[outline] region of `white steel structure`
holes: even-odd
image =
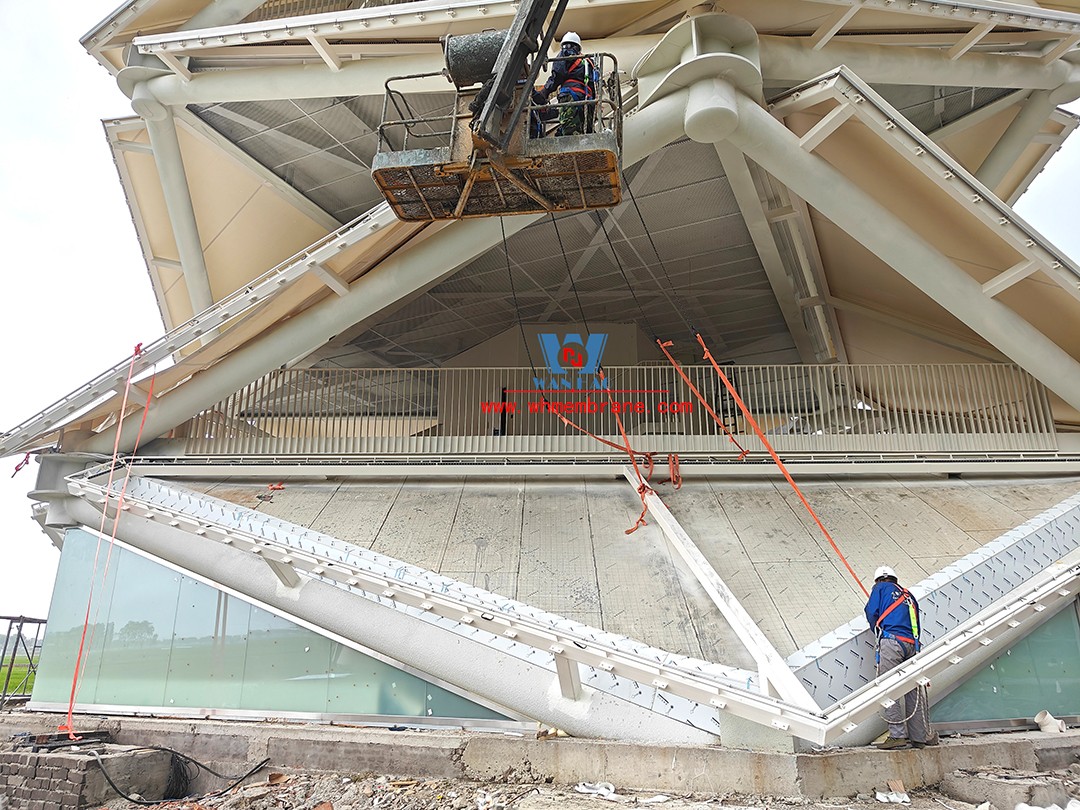
[[[693,486],[668,498],[643,490],[640,502],[661,532],[644,541],[662,569],[655,605],[691,592],[665,625],[631,617],[633,599],[604,592],[598,515],[637,513],[639,479],[620,454],[526,403],[561,372],[544,339],[604,333],[616,392],[648,393],[650,418],[626,418],[638,451],[683,455],[685,476],[771,475],[762,443],[699,356],[688,333],[701,333],[793,470],[832,474],[1008,471],[1042,487],[1044,473],[1080,475],[1080,268],[1010,208],[1078,123],[1058,106],[1080,97],[1080,3],[854,0],[738,0],[720,7],[694,0],[570,0],[562,25],[624,67],[623,204],[602,212],[413,223],[397,221],[370,178],[386,79],[441,69],[440,37],[508,26],[516,2],[325,0],[131,0],[82,41],[116,77],[136,116],[105,124],[167,330],[166,335],[0,436],[2,454],[41,451],[35,516],[59,546],[66,530],[114,521],[121,545],[504,709],[507,716],[557,725],[575,735],[779,746],[865,741],[878,732],[880,708],[931,677],[942,696],[1055,615],[1075,605],[1080,583],[1080,521],[1073,477],[1055,484],[1054,509],[1013,510],[970,546],[948,540],[924,562],[899,565],[923,602],[929,643],[911,663],[875,679],[872,635],[858,616],[859,590],[819,556],[813,623],[790,620],[807,602],[779,596],[787,583],[764,572],[808,560],[765,497],[727,514],[751,565],[728,566],[714,501]],[[416,515],[456,484],[455,525],[436,559],[430,555],[431,514],[390,539],[353,537],[349,507],[375,524],[386,487],[403,503],[412,476],[425,475],[413,502]],[[859,520],[890,526],[885,500],[855,515],[847,503],[819,509],[867,576],[884,553],[921,557],[909,534],[880,543]],[[665,361],[655,343],[665,341],[735,434],[729,444]],[[314,526],[339,510],[332,497],[305,519],[316,477],[351,482],[356,497],[327,531]],[[462,560],[473,547],[514,557],[483,588]],[[449,85],[427,77],[410,102],[424,114],[450,109]],[[288,487],[278,514],[245,498],[278,479]],[[633,563],[617,583],[650,604],[645,565]],[[107,483],[108,467],[87,469],[117,442],[121,455],[141,451]],[[597,416],[588,429],[619,445],[622,427]],[[579,584],[577,544],[587,545],[596,578]],[[596,590],[597,613],[566,596],[577,587]],[[737,650],[731,660],[714,660],[712,643]],[[470,476],[483,476],[476,502],[469,501]],[[549,549],[551,569],[529,568]],[[121,414],[129,367],[135,384]],[[631,482],[611,496],[613,474]]]

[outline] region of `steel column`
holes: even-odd
[[[175,120],[170,110],[144,97],[137,87],[132,106],[145,120],[176,245],[194,315],[208,309],[213,303],[213,297],[176,129]]]
[[[897,217],[829,164],[800,147],[798,138],[751,99],[739,94],[739,125],[730,140],[763,168],[887,263],[1016,363],[1020,365],[1074,407],[1080,408],[1080,365],[1077,361],[1015,312],[982,292],[981,286]]]
[[[998,186],[1053,113],[1057,106],[1054,99],[1057,94],[1047,90],[1040,90],[1030,94],[1024,102],[1021,109],[974,174],[988,188],[997,193]]]

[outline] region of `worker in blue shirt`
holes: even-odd
[[[883,674],[915,655],[919,649],[919,607],[916,600],[907,589],[899,585],[895,572],[891,567],[882,565],[875,571],[875,583],[865,608],[866,619],[877,636],[877,676]],[[910,747],[921,748],[927,744],[929,732],[928,708],[925,693],[921,687],[916,687],[886,709],[884,715],[889,727],[888,737],[876,747],[885,750]]]
[[[556,90],[559,104],[558,114],[560,125],[555,135],[580,135],[593,130],[596,71],[595,66],[590,57],[582,56],[580,36],[574,32],[568,32],[562,37],[559,55],[551,63],[551,74],[540,93],[545,102]]]

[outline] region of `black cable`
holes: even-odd
[[[584,309],[579,295],[574,276],[571,270],[559,228],[553,212],[549,214],[555,231],[560,251],[563,256],[568,278],[579,310],[579,314],[585,327],[587,336],[592,334],[591,328],[585,315]]]
[[[173,749],[167,747],[155,746],[139,746],[136,750],[155,750],[169,753],[179,758],[184,761],[195,765],[199,770],[203,770],[220,779],[225,780],[231,780],[237,777],[219,773],[203,763],[187,755]]]
[[[136,749],[130,749],[123,753],[134,753],[141,750],[156,750],[170,753],[172,757],[170,764],[170,774],[165,791],[166,795],[163,799],[151,800],[136,798],[124,792],[113,780],[97,750],[92,749],[88,752],[96,759],[106,781],[119,796],[130,802],[145,806],[152,806],[160,804],[165,800],[184,797],[170,795],[170,787],[177,787],[183,781],[185,793],[191,781],[191,774],[186,769],[186,763],[191,763],[201,770],[204,770],[221,779],[235,779],[228,786],[214,793],[208,794],[200,798],[214,798],[230,791],[270,763],[270,759],[266,758],[240,777],[227,777],[217,773],[207,766],[188,756],[168,748],[153,746],[144,746]],[[184,772],[180,775],[173,771],[174,764],[179,762]]]
[[[622,277],[634,300],[640,312],[642,319],[653,338],[658,339],[658,335],[651,325],[643,307],[637,296],[634,288],[616,251],[599,212],[594,212],[598,223],[605,236],[609,249]]]
[[[623,183],[630,195],[631,201],[654,253],[661,268],[670,291],[678,298],[678,294],[668,272],[665,263],[660,255],[650,230],[647,225],[629,180],[624,171],[622,175]],[[683,301],[676,308],[680,317],[691,333],[696,336],[698,332],[685,315],[686,310]]]

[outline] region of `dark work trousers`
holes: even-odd
[[[884,715],[889,727],[889,737],[907,739],[912,742],[927,742],[929,726],[928,710],[924,691],[916,687],[886,709]],[[878,644],[878,675],[883,674],[915,655],[915,645],[892,638],[880,638]]]

